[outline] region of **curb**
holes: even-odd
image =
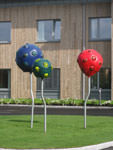
[[[51,114],[56,115],[83,115],[84,113],[84,106],[57,106],[47,105],[47,114],[49,115],[53,115]],[[25,105],[9,104],[0,104],[0,115],[22,115],[22,114],[24,115],[31,114],[31,110],[32,106],[30,105]],[[87,115],[104,116],[113,116],[113,107],[99,106],[93,107],[95,106],[87,106]],[[44,106],[42,105],[35,105],[34,110],[34,114],[43,114],[44,112]]]
[[[49,108],[58,108],[71,109],[69,108],[73,109],[78,108],[78,109],[82,109],[85,107],[83,106],[65,106],[61,105],[63,106],[57,105],[46,105],[48,109]],[[9,106],[14,107],[32,107],[32,105],[28,105],[16,104],[0,104],[0,108],[2,106],[8,106],[11,107]],[[113,109],[113,107],[111,106],[87,106],[87,109]],[[34,105],[34,107],[38,108],[36,107],[41,108],[42,108],[45,106],[43,105]]]

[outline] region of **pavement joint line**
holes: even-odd
[[[107,142],[99,144],[87,146],[75,148],[63,148],[61,149],[62,148],[58,149],[17,149],[20,150],[100,150],[111,147],[113,146],[113,141],[109,141],[111,142]],[[18,150],[16,149],[10,149],[0,148],[0,150]]]

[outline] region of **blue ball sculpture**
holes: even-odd
[[[36,60],[35,61],[33,67],[33,72],[36,77],[39,77],[43,79],[49,77],[53,68],[49,60],[45,59],[38,59]]]
[[[16,53],[16,61],[17,65],[21,68],[23,72],[28,72],[32,73],[32,68],[35,60],[39,58],[43,58],[43,55],[41,49],[36,46],[32,44],[28,44],[28,43],[26,44],[19,49]]]

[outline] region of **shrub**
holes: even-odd
[[[73,106],[83,106],[84,104],[84,100],[80,99],[81,100],[69,98],[67,99],[45,99],[47,105],[59,105],[66,106],[64,105],[68,106],[66,105]],[[32,104],[32,100],[30,99],[0,99],[0,104],[19,104],[30,105]],[[87,106],[99,106],[99,100],[92,99],[94,100],[88,100],[87,102]],[[101,100],[102,107],[103,106],[113,106],[113,101],[109,100],[105,101],[106,100]],[[42,99],[36,99],[34,100],[35,104],[36,105],[42,105],[43,103]]]

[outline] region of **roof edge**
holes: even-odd
[[[79,4],[94,3],[109,3],[112,1],[110,0],[11,0],[3,1],[5,0],[0,0],[0,8],[12,7],[25,6],[40,5],[53,5],[68,4]]]

